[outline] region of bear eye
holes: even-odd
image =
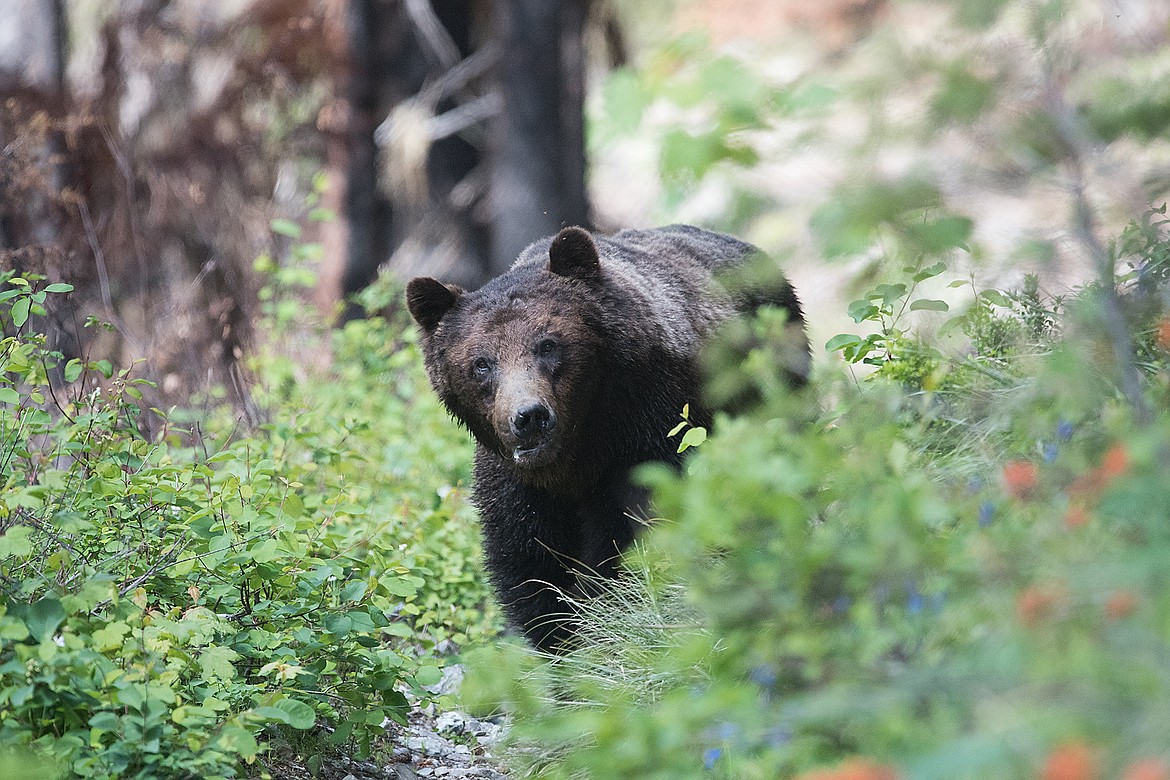
[[[490,371],[491,367],[490,361],[484,357],[478,357],[473,360],[472,366],[475,373],[480,376],[484,376]]]
[[[538,355],[545,356],[549,355],[557,351],[560,345],[555,340],[547,338],[539,342],[537,346],[537,351]]]

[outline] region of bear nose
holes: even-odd
[[[512,431],[516,437],[522,441],[530,439],[551,426],[551,411],[541,403],[533,403],[523,407],[516,412],[511,421]]]

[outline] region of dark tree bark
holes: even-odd
[[[497,77],[502,109],[493,126],[492,204],[494,212],[491,269],[495,274],[507,269],[523,248],[537,238],[555,233],[561,226],[589,224],[585,192],[585,160],[583,127],[584,63],[582,44],[586,14],[586,0],[499,0],[496,11],[501,54]]]
[[[379,47],[377,31],[388,28],[390,14],[385,5],[374,0],[353,0],[347,5],[345,22],[346,42],[349,54],[346,64],[343,89],[349,105],[348,122],[342,129],[344,136],[339,163],[343,166],[343,206],[348,225],[345,247],[346,260],[340,281],[340,291],[346,300],[369,284],[375,277],[389,247],[388,240],[393,215],[390,203],[378,190],[378,152],[372,135],[378,123],[379,85],[386,69]],[[355,313],[347,308],[346,320]]]
[[[314,141],[297,125],[279,124],[293,115],[285,108],[305,94],[298,89],[322,73],[316,0],[255,0],[233,9],[189,0],[155,0],[103,9],[97,16],[98,69],[79,76],[76,93],[65,79],[65,19],[63,0],[0,0],[0,113],[0,244],[2,261],[75,285],[75,293],[51,305],[73,307],[76,312],[48,311],[62,325],[60,335],[46,325],[55,346],[66,355],[100,355],[126,366],[145,358],[140,368],[159,385],[151,405],[163,406],[213,382],[235,389],[241,406],[248,406],[239,359],[247,347],[258,281],[252,271],[255,256],[270,248],[268,225],[273,215],[273,194],[287,159],[302,159]],[[89,313],[114,325],[113,331],[81,328]],[[287,135],[280,140],[265,131],[278,127]]]
[[[342,206],[346,233],[343,270],[334,272],[338,293],[348,297],[370,283],[383,265],[402,276],[429,275],[473,288],[509,266],[523,246],[568,224],[588,224],[583,121],[585,0],[345,0],[346,57],[335,78],[346,121],[338,133],[331,164],[344,184]],[[346,319],[358,312],[349,304]]]
[[[17,101],[24,116],[16,116],[5,110],[6,120],[0,128],[0,145],[10,144],[17,134],[14,125],[40,111],[47,117],[58,120],[64,112],[65,42],[64,13],[61,0],[0,0],[0,18],[5,19],[6,32],[0,38],[0,93]],[[5,176],[0,188],[0,249],[56,247],[59,242],[60,225],[54,202],[65,186],[67,172],[62,158],[63,144],[60,129],[50,126],[43,128],[39,151],[33,153],[46,162],[43,168],[49,175],[39,188],[26,188],[19,194],[7,190],[16,182]]]

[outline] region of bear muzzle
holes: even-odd
[[[557,425],[556,415],[548,406],[541,402],[531,402],[523,405],[513,413],[509,421],[509,428],[515,443],[513,450],[513,459],[519,465],[540,465],[552,455],[550,435]]]

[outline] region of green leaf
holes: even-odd
[[[873,318],[880,313],[880,309],[868,300],[857,300],[848,305],[847,314],[857,323],[860,323]]]
[[[278,549],[278,542],[274,539],[268,539],[253,546],[248,552],[249,557],[257,563],[265,563],[270,561],[277,557]],[[240,486],[242,488],[247,486]]]
[[[1004,294],[997,290],[992,289],[981,292],[978,296],[998,307],[1011,308],[1011,300]]]
[[[23,621],[12,615],[0,616],[0,640],[4,640],[21,641],[29,637],[29,632],[27,627]]]
[[[382,628],[382,632],[389,636],[394,636],[402,638],[410,638],[415,634],[408,624],[401,622],[394,622]]]
[[[852,334],[838,334],[830,339],[825,345],[825,350],[831,352],[837,351],[849,346],[861,343],[862,339],[860,336]]]
[[[210,645],[201,651],[198,659],[201,672],[201,677],[205,680],[217,679],[224,680],[232,680],[236,675],[236,670],[233,662],[241,658],[240,654],[231,648],[220,645]]]
[[[933,97],[932,108],[936,117],[941,120],[968,123],[978,119],[995,98],[995,79],[978,77],[971,72],[967,63],[957,62],[947,69],[939,92]],[[986,4],[987,0],[981,0],[981,4]]]
[[[442,672],[437,666],[429,665],[424,665],[419,667],[414,676],[417,683],[421,686],[432,686],[438,684],[442,678]]]
[[[401,597],[403,598],[415,595],[418,591],[420,583],[414,581],[415,578],[408,578],[404,576],[386,576],[381,579],[380,583],[390,595]]]
[[[683,179],[690,181],[699,179],[717,162],[726,156],[726,149],[720,137],[713,134],[694,135],[680,129],[674,129],[665,135],[661,149],[661,165],[663,172],[668,178]]]
[[[272,231],[278,234],[286,236],[293,239],[299,239],[301,235],[301,229],[299,225],[287,219],[273,219],[270,224]]]
[[[63,370],[64,376],[66,382],[74,382],[80,377],[84,369],[82,362],[78,358],[73,358],[67,362]]]
[[[351,632],[353,624],[352,618],[345,614],[331,614],[325,616],[322,621],[323,625],[328,632],[342,638]]]
[[[919,299],[912,302],[909,306],[910,311],[918,311],[922,310],[931,311],[945,312],[949,310],[949,306],[945,301],[934,299]]]
[[[91,641],[95,649],[102,652],[116,649],[121,646],[123,637],[130,633],[130,627],[123,621],[113,621],[94,631],[91,636]]]
[[[365,595],[368,588],[368,583],[364,580],[355,580],[348,583],[343,587],[340,595],[343,601],[354,603],[361,601]]]
[[[940,261],[926,268],[919,271],[913,275],[912,280],[917,283],[936,276],[946,271],[947,267],[945,262]]]
[[[918,249],[927,254],[938,254],[955,248],[966,249],[973,229],[973,222],[969,218],[958,216],[948,216],[922,224],[914,223],[906,225],[907,235],[918,244]]]
[[[906,293],[908,288],[905,284],[899,283],[894,284],[879,284],[866,296],[871,300],[876,299],[880,299],[884,305],[889,305],[901,299]]]
[[[238,755],[245,759],[252,759],[259,753],[259,747],[254,736],[248,731],[238,726],[230,725],[225,725],[217,741],[219,747],[227,751]]]
[[[684,435],[679,445],[678,452],[682,452],[691,447],[696,447],[702,444],[706,441],[707,435],[706,429],[702,427],[695,427],[688,430]]]
[[[196,705],[182,705],[172,710],[171,719],[175,724],[183,726],[192,726],[209,725],[218,720],[215,712],[209,708]]]
[[[19,404],[20,400],[20,395],[13,387],[0,387],[0,403],[15,405]]]
[[[313,727],[317,718],[313,707],[307,703],[291,698],[279,700],[274,707],[284,713],[284,723],[295,729],[306,730]]]
[[[65,293],[73,291],[74,289],[73,285],[66,283],[54,283],[45,287],[43,291],[50,293]]]
[[[67,616],[60,601],[54,598],[44,598],[30,605],[24,613],[24,621],[33,639],[43,641],[51,637]]]
[[[29,297],[22,297],[15,302],[11,308],[11,315],[13,323],[18,328],[24,325],[28,318],[31,301]]]
[[[0,539],[0,560],[11,557],[27,557],[33,550],[30,539],[32,528],[25,526],[16,526],[9,529]]]

